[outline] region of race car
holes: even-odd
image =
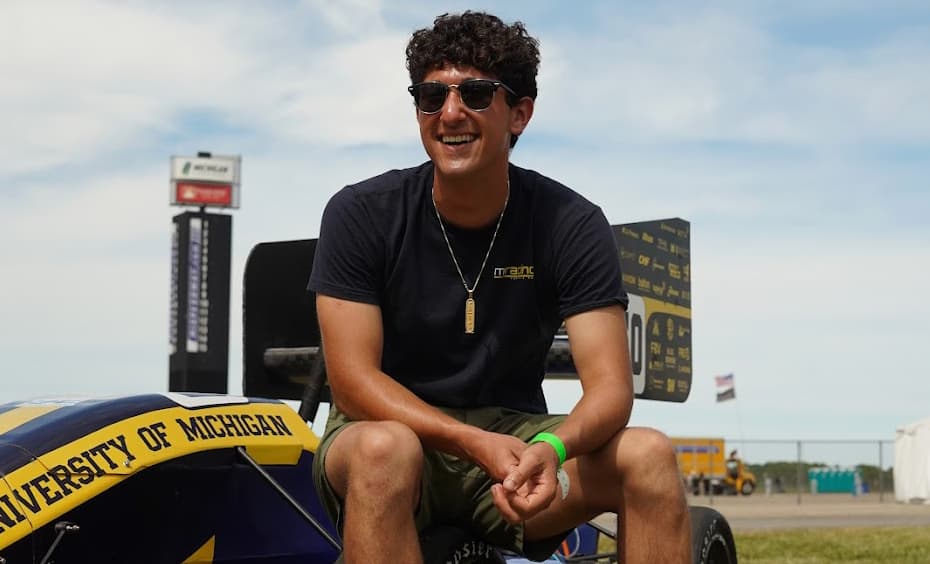
[[[5,564],[36,563],[170,563],[255,562],[284,563],[331,562],[339,554],[332,542],[333,529],[316,530],[276,486],[321,524],[327,522],[309,479],[312,455],[319,440],[291,407],[281,401],[206,394],[162,393],[112,398],[52,398],[0,405],[0,561]]]
[[[252,250],[245,271],[243,311],[243,396],[186,392],[171,392],[108,398],[46,398],[0,405],[0,564],[101,563],[142,564],[247,563],[292,564],[329,564],[341,554],[339,535],[320,505],[310,477],[313,457],[320,440],[310,427],[319,407],[328,397],[313,298],[305,291],[315,240],[261,243]],[[425,563],[515,564],[529,561],[503,552],[458,528],[438,526],[420,533]],[[711,508],[691,507],[694,563],[699,564],[735,564],[737,560],[732,534],[725,518]],[[592,521],[573,532],[552,559],[563,562],[615,561],[611,555],[598,553],[599,535],[615,536],[613,531]],[[563,347],[558,350],[559,378],[571,371],[570,351]],[[639,398],[663,392],[644,378],[637,387]],[[668,386],[668,394],[679,394],[681,387]],[[664,321],[676,310],[663,309]],[[298,409],[281,400],[300,401]]]

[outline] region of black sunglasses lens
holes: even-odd
[[[415,101],[418,108],[422,111],[428,113],[433,113],[440,110],[442,107],[449,89],[448,86],[440,83],[422,83],[417,85],[415,92]]]
[[[477,80],[463,82],[458,88],[462,100],[466,106],[473,110],[483,110],[487,108],[491,105],[496,87],[492,81]]]

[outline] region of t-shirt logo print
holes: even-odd
[[[495,267],[493,273],[494,279],[526,280],[530,280],[534,279],[534,266],[530,265],[522,265],[516,266]]]

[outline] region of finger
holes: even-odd
[[[517,524],[523,521],[520,515],[514,509],[511,504],[511,499],[505,492],[502,484],[495,484],[491,486],[492,497],[495,505],[503,518],[510,524]]]
[[[519,465],[511,468],[506,478],[504,479],[502,484],[504,489],[507,493],[515,493],[526,484],[527,476],[521,466]]]
[[[526,449],[521,455],[518,464],[511,471],[503,481],[504,489],[510,492],[516,492],[532,477],[542,474],[546,469],[546,465],[545,461],[535,454],[530,449]]]
[[[551,484],[535,482],[531,484],[527,482],[520,493],[509,493],[499,485],[499,496],[494,501],[499,510],[508,522],[515,523],[526,521],[548,507],[554,501],[557,492]]]
[[[554,500],[556,496],[556,491],[548,484],[539,484],[525,496],[515,495],[507,497],[513,511],[523,519],[528,519],[540,511],[548,507]]]

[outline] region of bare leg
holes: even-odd
[[[596,452],[569,461],[564,465],[571,482],[569,496],[564,500],[558,499],[543,512],[526,523],[526,539],[542,539],[571,528],[603,512],[614,511],[618,516],[618,558],[621,563],[630,564],[650,563],[691,564],[690,522],[685,495],[672,445],[663,434],[647,428],[629,428],[623,430]]]
[[[396,422],[360,422],[349,427],[338,435],[327,452],[325,466],[327,478],[337,494],[344,500],[343,531],[344,550],[343,557],[346,564],[361,563],[369,564],[402,562],[416,564],[422,560],[413,514],[418,502],[423,459],[422,448],[418,438],[408,427]]]
[[[622,457],[634,457],[624,466],[623,493],[623,503],[618,509],[618,539],[622,539],[622,544],[617,548],[620,561],[630,564],[650,562],[677,562],[689,564],[691,560],[691,546],[690,523],[686,499],[673,447],[664,435],[650,430],[638,429],[638,433],[627,438],[621,437],[617,454],[618,464]],[[627,446],[626,439],[633,444]]]

